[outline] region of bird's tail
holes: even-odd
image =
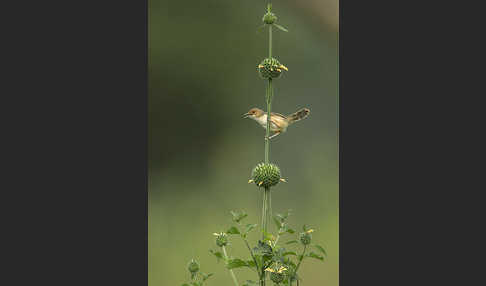
[[[305,118],[309,115],[310,111],[309,109],[305,108],[304,108],[288,116],[288,119],[289,123],[292,123],[300,120]]]

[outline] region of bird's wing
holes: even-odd
[[[272,116],[281,117],[282,119],[286,119],[286,116],[283,115],[278,113],[271,112],[271,116],[274,117]]]

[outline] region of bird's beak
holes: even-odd
[[[249,113],[245,113],[244,115],[243,113],[243,118],[246,118],[250,116],[250,114]]]

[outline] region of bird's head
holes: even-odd
[[[247,113],[243,114],[244,119],[245,118],[249,118],[248,117],[253,119],[258,118],[264,115],[264,111],[258,108],[251,108]]]

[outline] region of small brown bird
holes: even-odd
[[[304,108],[292,114],[287,116],[277,113],[271,112],[270,121],[270,131],[275,132],[268,139],[272,138],[287,130],[287,127],[291,124],[302,119],[306,118],[309,114],[311,110]],[[266,129],[267,119],[267,113],[262,110],[258,108],[253,108],[243,115],[244,118],[250,118],[254,120],[259,123],[262,127]]]

